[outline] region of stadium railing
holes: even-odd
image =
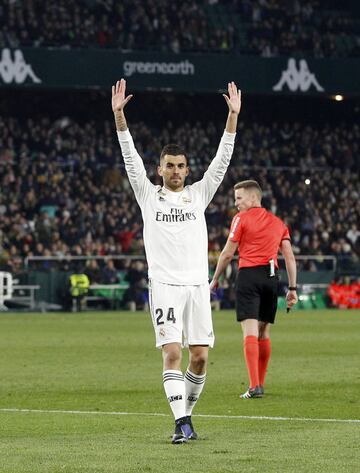
[[[63,262],[83,261],[85,262],[91,260],[106,261],[110,259],[115,260],[145,260],[145,256],[140,254],[136,255],[114,255],[105,255],[101,256],[97,255],[88,255],[74,256],[70,255],[60,256],[30,256],[24,258],[24,266],[26,270],[30,269],[31,264],[37,262],[45,262],[49,261],[62,263]],[[337,268],[337,257],[333,255],[295,255],[296,260],[302,262],[313,262],[319,264],[326,264],[326,269],[336,272]],[[279,256],[279,261],[283,260],[282,256]],[[233,260],[237,260],[235,256]]]
[[[24,308],[24,309],[28,309],[32,310],[36,307],[36,302],[35,293],[40,289],[40,285],[26,285],[20,284],[22,285],[13,285],[13,293],[10,301]]]
[[[88,255],[78,256],[66,255],[64,256],[30,256],[24,258],[24,266],[25,270],[30,270],[31,263],[40,262],[56,262],[60,263],[75,262],[86,262],[92,260],[104,261],[105,262],[109,260],[145,260],[145,255],[106,255],[102,256],[96,255]]]

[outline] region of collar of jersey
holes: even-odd
[[[165,195],[170,193],[171,194],[175,194],[180,196],[185,190],[185,186],[181,191],[177,192],[175,192],[168,189],[163,186],[163,187],[160,188],[158,192],[161,195]]]

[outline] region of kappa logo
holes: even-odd
[[[294,58],[289,58],[287,66],[287,69],[282,72],[281,77],[278,83],[271,88],[275,91],[282,91],[285,85],[293,92],[298,91],[307,92],[313,85],[318,92],[324,91],[324,89],[319,83],[314,73],[310,72],[309,67],[305,59],[299,60],[299,68],[297,68],[296,61]]]
[[[41,83],[42,81],[35,74],[33,70],[31,65],[26,63],[23,55],[22,51],[18,49],[14,51],[14,57],[12,60],[10,49],[6,48],[2,50],[0,65],[0,77],[6,84],[14,82],[18,84],[25,82],[28,77],[35,83]]]

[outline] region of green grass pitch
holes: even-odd
[[[149,315],[144,313],[115,312],[26,314],[2,313],[0,319],[0,473],[161,473],[166,472],[229,473],[236,472],[273,473],[360,472],[360,311],[320,311],[279,312],[272,334],[273,350],[264,399],[241,400],[238,395],[247,388],[247,377],[242,352],[241,330],[231,311],[214,313],[216,340],[215,348],[210,351],[207,384],[193,415],[194,424],[201,439],[184,445],[171,446],[170,437],[173,431],[173,420],[162,389],[161,354],[154,347],[153,331]]]

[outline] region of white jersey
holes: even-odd
[[[224,132],[215,157],[201,180],[191,185],[185,186],[181,192],[173,192],[158,185],[153,185],[147,177],[143,162],[136,150],[130,131],[117,132],[129,180],[142,213],[144,225],[143,237],[148,265],[149,278],[164,283],[176,285],[200,285],[208,282],[208,240],[207,229],[204,212],[222,181],[230,161],[234,146],[235,134]]]

